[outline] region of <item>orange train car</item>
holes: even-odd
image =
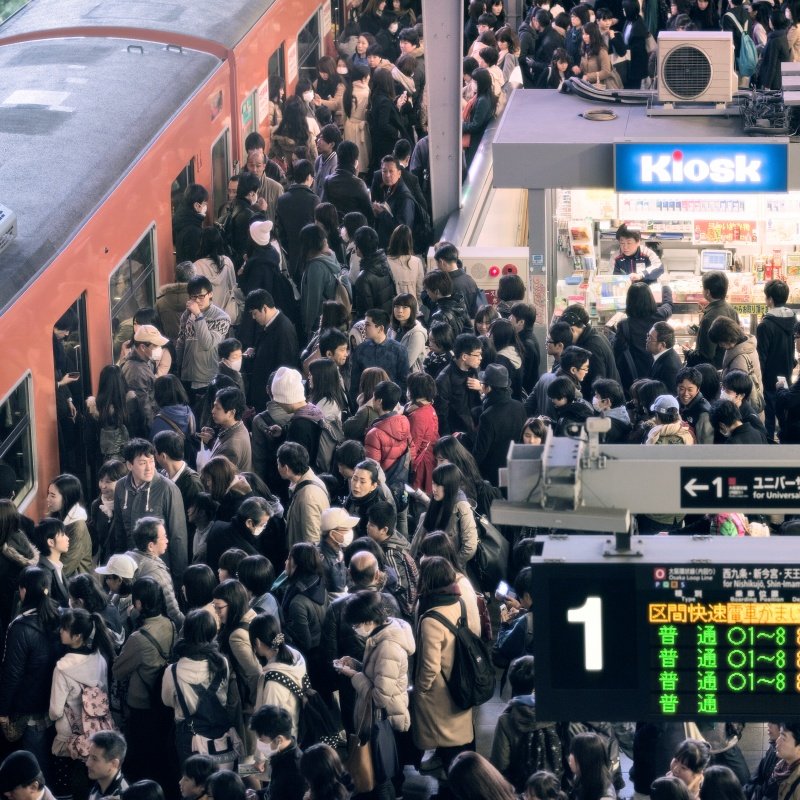
[[[85,0],[34,0],[0,25],[0,275],[0,460],[14,468],[17,478],[15,502],[35,518],[42,513],[46,485],[60,471],[75,471],[87,487],[90,480],[80,423],[57,413],[54,325],[69,311],[78,323],[63,344],[64,368],[80,375],[69,387],[79,413],[87,396],[94,393],[101,368],[112,361],[114,331],[140,307],[154,305],[158,285],[173,281],[172,202],[193,181],[209,188],[212,209],[225,202],[228,179],[242,158],[245,135],[257,129],[268,139],[268,75],[281,74],[290,93],[299,76],[314,76],[317,59],[331,48],[332,0],[178,0],[165,4]]]

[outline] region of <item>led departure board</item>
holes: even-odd
[[[640,559],[602,556],[602,544],[597,537],[572,537],[559,543],[545,541],[542,556],[533,558],[537,717],[541,719],[678,720],[762,720],[800,716],[800,550],[793,540],[744,540],[740,542],[719,538],[698,543],[658,536],[645,541]],[[714,564],[715,557],[726,557],[727,563]],[[704,555],[692,563],[687,555]],[[731,563],[738,556],[748,563]]]

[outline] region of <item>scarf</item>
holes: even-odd
[[[437,607],[452,605],[458,603],[461,598],[461,592],[459,586],[454,583],[438,591],[428,593],[419,597],[418,604],[418,619],[421,619],[426,612]]]
[[[793,771],[798,767],[798,761],[790,763],[783,759],[780,759],[776,764],[768,783],[771,784],[779,784],[788,779]]]

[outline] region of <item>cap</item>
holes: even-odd
[[[36,757],[30,752],[22,749],[7,756],[0,766],[0,792],[9,792],[21,786],[28,786],[43,774]]]
[[[163,346],[167,344],[169,340],[161,334],[155,326],[151,325],[140,325],[134,334],[134,342],[152,344],[158,346]]]
[[[135,560],[130,556],[123,554],[114,554],[109,559],[106,565],[96,567],[95,570],[98,574],[105,575],[116,575],[122,578],[133,579],[137,570],[138,566]]]
[[[281,367],[275,373],[271,385],[271,390],[272,398],[275,402],[289,404],[305,402],[305,394],[302,382],[302,377],[298,371],[287,367]]]
[[[360,518],[351,516],[344,508],[339,508],[333,507],[325,510],[321,516],[321,531],[328,531],[339,528],[350,529],[354,528],[360,522]]]
[[[650,407],[650,412],[665,414],[671,411],[679,411],[679,403],[676,397],[669,395],[659,395],[655,400]]]
[[[273,227],[273,223],[270,220],[254,221],[249,228],[250,236],[254,243],[261,246],[265,246],[269,244],[271,231]]]
[[[493,388],[507,388],[509,385],[509,377],[507,368],[503,365],[497,364],[489,364],[484,372],[479,373],[479,381],[483,384]]]

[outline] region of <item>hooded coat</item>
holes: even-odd
[[[433,445],[439,437],[438,417],[432,402],[420,406],[409,405],[405,412],[408,417],[412,439],[415,444],[415,452],[412,458],[412,468],[411,485],[416,489],[421,489],[430,495],[432,480],[432,472],[437,465],[433,449]]]
[[[402,619],[389,618],[386,623],[377,628],[367,637],[361,670],[350,678],[357,694],[354,722],[361,733],[361,722],[367,717],[371,728],[372,720],[369,710],[373,707],[384,710],[393,729],[402,732],[409,730],[411,722],[409,710],[408,681],[409,657],[414,654],[416,647],[411,626]]]
[[[472,332],[470,329],[471,325],[470,316],[463,296],[454,289],[452,295],[439,298],[436,302],[429,320],[429,328],[436,322],[445,322],[449,324],[453,332],[454,337],[463,332]]]
[[[37,565],[39,558],[39,552],[29,541],[21,529],[11,532],[0,550],[0,585],[0,623],[5,628],[11,621],[13,617],[13,611],[17,598],[18,577],[24,567]]]
[[[289,689],[277,681],[264,679],[264,675],[269,672],[278,672],[284,675],[298,686],[302,686],[304,678],[307,672],[305,659],[299,651],[287,645],[293,659],[292,663],[288,664],[277,661],[270,661],[262,668],[262,674],[258,680],[255,708],[260,708],[264,705],[275,705],[288,711],[292,720],[292,736],[298,738],[300,712],[300,702],[296,695]]]
[[[750,395],[747,399],[756,412],[761,412],[764,407],[764,383],[762,378],[761,367],[757,351],[756,338],[749,334],[745,341],[739,343],[731,349],[725,351],[722,361],[722,372],[723,376],[732,370],[740,370],[749,375],[753,383],[753,388]]]
[[[714,430],[710,421],[710,406],[708,402],[699,391],[690,403],[680,408],[680,417],[694,429],[696,443],[701,444],[714,444]]]
[[[85,509],[76,503],[67,513],[63,521],[69,540],[69,551],[62,557],[63,571],[63,576],[65,580],[79,573],[90,573],[92,569],[92,543],[87,523],[88,515]]]
[[[509,345],[497,352],[494,363],[499,364],[506,367],[509,377],[510,382],[511,396],[515,400],[522,401],[523,397],[523,359],[516,347]]]
[[[793,335],[796,319],[794,310],[781,305],[781,307],[769,309],[758,324],[756,332],[757,349],[765,391],[774,393],[778,375],[790,378],[794,365],[795,356]]]
[[[160,585],[164,594],[167,615],[179,630],[183,626],[184,616],[179,607],[175,593],[172,578],[166,565],[162,559],[139,550],[131,550],[124,553],[136,561],[137,567],[134,578],[151,577]]]
[[[198,697],[193,687],[201,685],[207,687],[211,684],[213,677],[208,659],[195,659],[183,657],[176,662],[176,674],[178,683],[190,714],[195,713],[198,702]],[[174,709],[176,721],[184,719],[183,711],[176,695],[172,666],[164,672],[162,684],[161,695],[162,702],[167,706]],[[225,707],[228,702],[228,688],[230,669],[226,658],[225,661],[225,673],[217,691],[217,697]]]
[[[385,252],[381,248],[369,256],[362,256],[360,264],[361,270],[353,286],[353,314],[356,319],[362,319],[370,309],[377,308],[384,310],[391,318],[393,298],[397,295],[394,279]]]
[[[412,460],[415,453],[414,443],[411,437],[410,425],[407,417],[393,411],[378,418],[366,433],[365,438],[365,457],[370,458],[378,462],[384,471],[388,471],[396,461],[404,455],[406,450],[410,450]]]
[[[321,515],[330,505],[327,489],[324,484],[310,468],[300,479],[295,486],[286,515],[286,542],[289,549],[297,542],[307,542],[318,543],[321,535]]]
[[[317,575],[293,575],[281,605],[281,611],[283,630],[293,645],[307,656],[309,652],[318,648],[321,641],[323,620],[328,606],[328,597],[322,578]]]

